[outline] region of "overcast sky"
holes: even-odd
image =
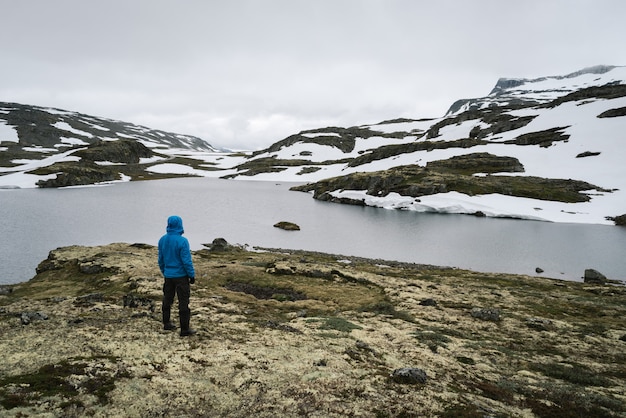
[[[401,117],[418,118],[442,116],[456,99],[486,96],[500,77],[536,77],[567,74],[597,64],[626,65],[626,0],[197,0],[0,0],[0,25],[3,35],[0,45],[0,101],[54,107],[200,137],[215,146],[237,149],[260,149],[302,130],[328,126],[352,126]]]

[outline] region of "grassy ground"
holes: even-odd
[[[535,277],[480,273],[461,270],[337,256],[318,253],[281,251],[251,252],[236,248],[225,252],[197,251],[194,255],[198,281],[192,287],[192,324],[199,332],[195,337],[181,338],[177,333],[163,331],[160,321],[161,278],[156,265],[156,251],[153,246],[120,244],[97,247],[67,247],[56,250],[40,266],[40,274],[0,298],[0,416],[300,416],[319,417],[348,416],[381,417],[433,416],[448,417],[614,417],[626,415],[626,289],[618,285],[597,286]],[[425,372],[427,382],[407,384],[393,378],[394,370],[411,367]]]

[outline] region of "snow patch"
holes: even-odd
[[[82,136],[90,138],[93,138],[94,136],[93,134],[73,128],[72,126],[65,122],[57,122],[53,124],[52,125],[52,126],[58,129],[66,131]]]
[[[19,143],[19,139],[16,128],[12,126],[7,124],[5,120],[0,120],[0,142],[5,142],[3,141]]]

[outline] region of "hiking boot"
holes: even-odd
[[[188,336],[192,336],[192,335],[196,334],[196,330],[192,329],[188,329],[184,330],[181,330],[180,335],[182,337]]]
[[[178,328],[173,323],[169,322],[164,324],[164,330],[171,331],[175,330]]]

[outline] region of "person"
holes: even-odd
[[[191,313],[189,308],[190,290],[190,284],[195,283],[195,272],[188,240],[182,236],[184,232],[182,218],[174,215],[168,218],[166,230],[166,234],[161,237],[158,243],[158,265],[164,277],[162,309],[163,326],[165,330],[175,330],[176,326],[170,320],[172,305],[176,295],[178,299],[180,330],[180,336],[190,336],[197,332],[189,327]]]

